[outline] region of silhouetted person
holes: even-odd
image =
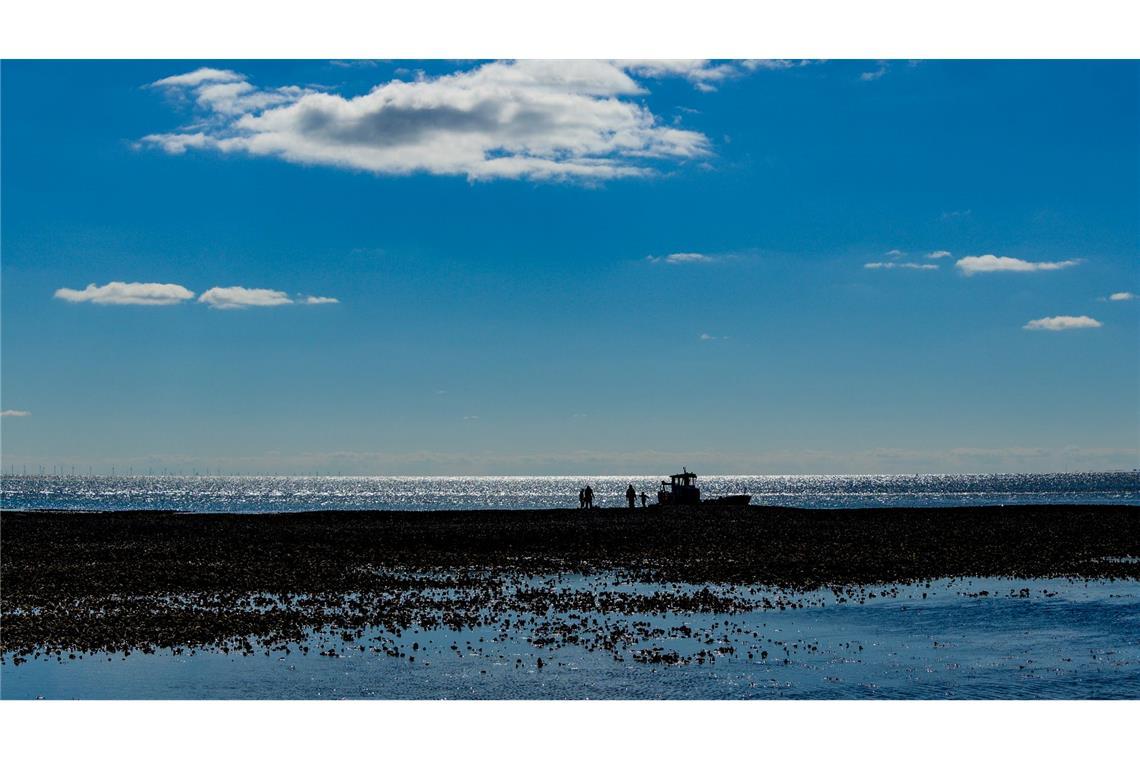
[[[635,502],[637,495],[635,490],[632,484],[629,484],[626,492],[626,496],[629,508],[633,509],[635,506]]]
[[[587,505],[586,494],[585,489],[580,489],[579,494],[580,509],[584,509]]]
[[[585,489],[585,494],[586,504],[587,508],[594,508],[594,494],[591,486],[587,485]]]
[[[643,509],[647,506],[647,495],[643,490],[640,494],[640,498]]]

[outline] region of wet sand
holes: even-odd
[[[1140,509],[1131,507],[1051,506],[829,510],[739,507],[664,510],[396,512],[323,512],[231,515],[158,512],[80,513],[0,512],[0,652],[17,664],[29,656],[208,648],[245,654],[294,647],[306,652],[313,631],[325,631],[342,642],[357,641],[365,632],[492,628],[552,648],[578,643],[616,652],[639,638],[636,615],[697,612],[731,615],[751,609],[802,606],[804,592],[826,587],[842,602],[862,603],[869,588],[955,577],[1140,579],[1140,562],[1119,560],[1140,556]],[[598,574],[638,586],[582,585],[561,580]],[[638,650],[634,660],[669,664],[672,653]],[[382,652],[393,657],[415,658],[391,637]],[[620,627],[598,623],[608,615],[634,616]]]

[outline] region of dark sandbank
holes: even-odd
[[[1140,508],[1049,504],[1045,506],[816,510],[758,507],[714,507],[656,510],[576,510],[409,512],[373,511],[248,514],[0,512],[0,651],[16,659],[36,653],[194,647],[285,647],[324,627],[342,631],[346,641],[370,627],[396,632],[412,627],[457,629],[500,624],[546,631],[543,615],[560,612],[607,613],[732,612],[749,603],[732,593],[737,585],[775,588],[765,605],[795,605],[797,592],[826,586],[857,602],[864,586],[898,584],[958,576],[1121,578],[1140,580],[1140,563],[1119,560],[1140,555]],[[605,573],[658,585],[656,591],[584,592],[561,586],[558,575]],[[548,576],[555,578],[521,591],[515,581]],[[583,633],[567,623],[562,639]]]

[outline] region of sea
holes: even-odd
[[[582,476],[455,476],[445,477],[213,475],[5,475],[0,478],[0,508],[11,510],[68,510],[101,511],[153,509],[195,512],[286,512],[312,510],[461,510],[578,507],[578,490],[590,484],[599,507],[626,507],[625,492],[629,484],[655,502],[661,479],[660,475]],[[702,476],[698,481],[703,497],[747,493],[752,495],[752,504],[807,508],[920,507],[1034,504],[1109,504],[1140,505],[1140,471],[1034,474],[977,474]]]

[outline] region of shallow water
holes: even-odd
[[[624,492],[630,483],[654,500],[661,476],[455,477],[387,477],[190,475],[102,476],[4,476],[0,480],[0,506],[4,509],[68,509],[91,510],[162,509],[202,512],[300,511],[318,509],[516,509],[577,506],[578,489],[592,483],[601,507],[625,507]],[[754,504],[800,507],[949,506],[1008,504],[1140,504],[1140,472],[1002,475],[781,476],[707,476],[698,480],[705,497],[750,492]]]
[[[0,695],[4,698],[291,698],[710,699],[791,698],[844,699],[1140,698],[1140,583],[1127,581],[962,579],[871,590],[864,603],[827,591],[797,597],[805,606],[736,613],[608,616],[596,624],[600,630],[639,622],[647,633],[611,651],[576,644],[534,646],[523,629],[495,640],[500,628],[409,630],[399,635],[369,630],[362,639],[345,642],[336,630],[313,634],[310,654],[257,651],[249,656],[216,652],[94,655],[32,659],[16,667],[7,657],[0,667]],[[654,586],[633,587],[612,577],[561,578],[560,587],[653,592]],[[686,664],[640,663],[636,655],[656,648],[694,658]],[[772,590],[719,587],[721,591],[757,597]]]

